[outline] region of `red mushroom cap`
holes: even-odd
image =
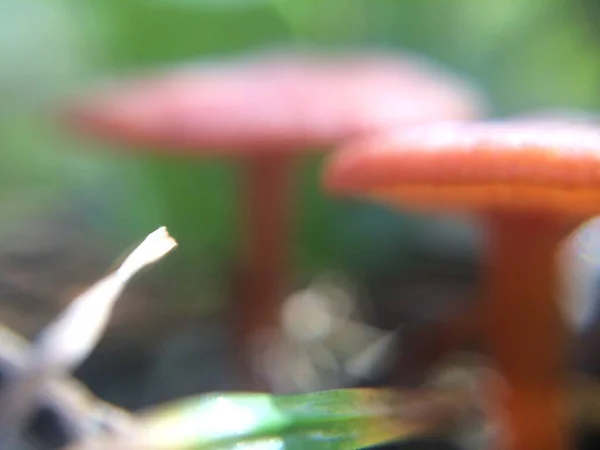
[[[332,157],[325,174],[325,185],[334,193],[370,197],[385,202],[412,206],[421,209],[476,211],[485,210],[528,211],[549,211],[563,215],[573,214],[589,216],[600,212],[600,128],[571,124],[505,121],[492,123],[440,123],[416,126],[387,132],[352,143]]]
[[[463,120],[477,115],[482,104],[481,96],[465,82],[433,65],[408,56],[394,57],[377,54],[345,54],[331,55],[307,53],[276,54],[265,53],[241,61],[195,66],[122,83],[82,99],[69,110],[68,117],[79,129],[127,143],[183,149],[190,153],[215,149],[232,153],[250,149],[265,152],[333,145],[344,139],[389,126],[438,119]]]

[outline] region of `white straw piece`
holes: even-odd
[[[80,382],[67,375],[48,381],[46,388],[42,390],[39,402],[57,413],[62,419],[70,437],[74,439],[81,438],[102,428],[107,428],[111,430],[118,430],[129,428],[133,418],[124,410],[104,402],[96,397]],[[0,363],[2,375],[7,380],[12,380],[19,377],[26,369],[30,360],[30,345],[27,340],[0,323]]]
[[[0,398],[0,448],[6,448],[14,442],[25,419],[47,382],[61,376],[65,372],[75,369],[92,351],[102,336],[110,317],[114,305],[118,297],[131,277],[144,267],[158,260],[177,245],[176,241],[169,235],[165,227],[161,227],[150,235],[128,256],[117,270],[98,282],[70,303],[64,311],[40,333],[29,355],[29,360],[23,373],[6,387]]]
[[[127,282],[142,268],[158,260],[177,245],[176,241],[169,235],[165,227],[161,227],[146,238],[124,261],[118,269],[94,285],[78,297],[50,324],[41,332],[37,339],[32,355],[34,360],[32,363],[47,370],[53,367],[59,370],[74,369],[89,355],[101,337],[106,327],[116,300],[125,287]]]

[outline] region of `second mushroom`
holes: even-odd
[[[568,421],[568,334],[559,299],[557,252],[562,240],[586,220],[600,213],[600,130],[581,125],[535,122],[500,121],[489,123],[440,123],[389,132],[354,142],[334,156],[326,171],[325,183],[330,192],[367,198],[401,207],[425,211],[476,213],[487,236],[486,263],[484,270],[484,300],[479,324],[483,342],[509,386],[500,409],[506,413],[498,420],[504,425],[507,448],[518,450],[556,450],[570,447],[570,425]]]

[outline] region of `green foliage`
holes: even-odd
[[[427,422],[421,413],[412,417],[408,414],[403,419],[393,416],[401,405],[394,405],[389,401],[398,401],[401,397],[385,389],[348,389],[319,392],[310,394],[279,396],[256,393],[237,393],[211,394],[187,399],[156,408],[139,414],[137,427],[133,436],[103,442],[103,448],[137,448],[149,443],[164,450],[196,449],[201,450],[231,450],[246,447],[263,450],[272,449],[298,450],[310,448],[316,450],[351,450],[397,440],[409,440],[431,430],[435,421]],[[94,448],[94,442],[90,442],[89,448]]]

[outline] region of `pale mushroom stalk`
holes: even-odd
[[[92,351],[100,339],[106,327],[114,305],[129,279],[141,269],[159,259],[176,246],[176,242],[171,238],[165,228],[161,227],[146,238],[124,261],[118,269],[97,283],[70,303],[64,311],[40,333],[29,356],[27,367],[21,375],[13,380],[0,395],[0,448],[10,448],[17,438],[32,408],[38,402],[38,398],[48,382],[77,367]]]

